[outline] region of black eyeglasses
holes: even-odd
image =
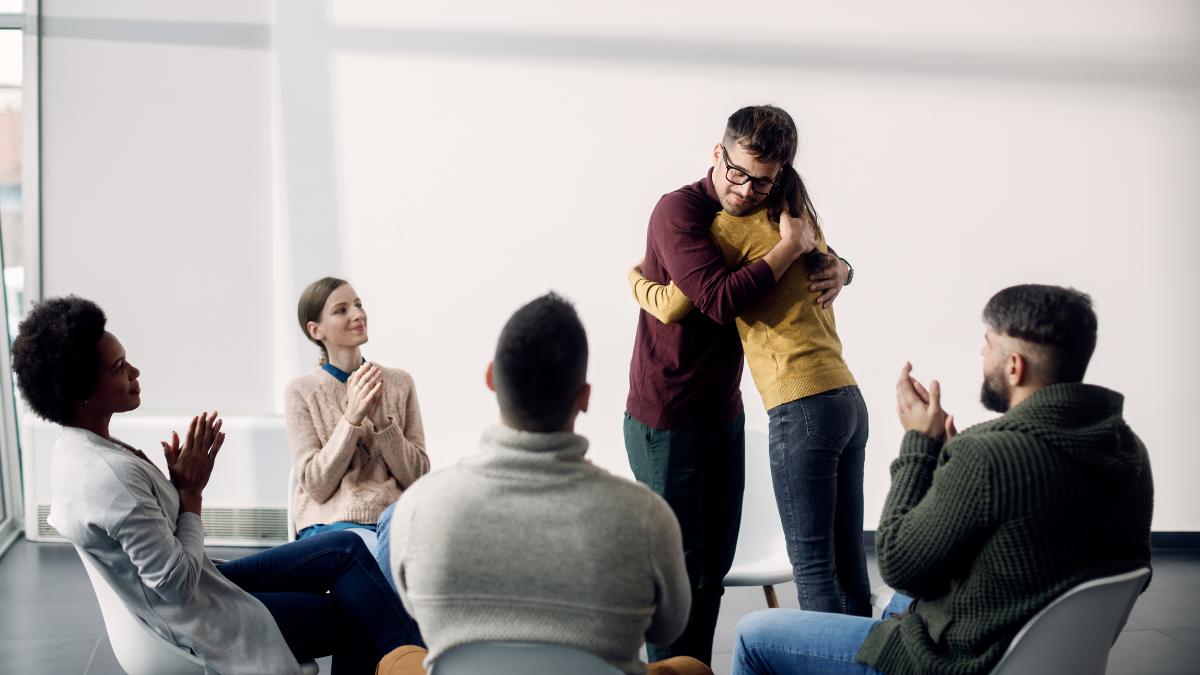
[[[766,195],[771,193],[774,188],[779,184],[771,179],[756,177],[752,176],[743,169],[734,165],[730,162],[727,150],[722,144],[723,159],[726,165],[726,177],[729,182],[735,185],[743,185],[750,181],[752,191],[758,194]]]

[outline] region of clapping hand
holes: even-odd
[[[380,414],[378,402],[382,399],[383,382],[382,377],[382,370],[377,366],[369,362],[364,364],[352,373],[347,381],[347,401],[344,416],[351,425],[358,426],[369,415],[377,422],[376,416]]]
[[[178,434],[173,431],[171,442],[162,442],[169,475],[179,494],[181,510],[199,514],[202,493],[208,482],[218,453],[226,435],[221,431],[222,421],[215,410],[192,418],[182,445]]]
[[[902,426],[907,431],[917,431],[936,439],[950,440],[957,432],[952,417],[942,408],[940,400],[940,383],[936,380],[931,381],[928,389],[911,376],[912,367],[911,363],[906,362],[897,385],[898,412]]]

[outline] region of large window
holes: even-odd
[[[24,249],[25,215],[23,194],[24,140],[23,100],[24,58],[24,17],[20,1],[0,0],[0,271],[0,311],[4,312],[3,339],[0,343],[0,418],[0,554],[11,543],[19,529],[20,477],[15,390],[9,362],[9,349],[24,307],[26,253]]]

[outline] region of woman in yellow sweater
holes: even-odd
[[[297,537],[301,539],[323,531],[349,529],[361,536],[375,555],[390,582],[387,529],[392,507],[404,490],[429,470],[420,411],[412,378],[407,372],[364,361],[360,347],[368,341],[366,312],[354,288],[344,280],[328,277],[309,284],[300,297],[297,317],[306,337],[321,349],[321,358],[312,371],[289,382],[285,394],[285,414],[296,488],[291,496]]]
[[[870,593],[863,540],[863,476],[868,429],[867,407],[843,358],[832,307],[818,305],[819,291],[810,290],[809,275],[832,258],[803,183],[793,168],[787,165],[767,207],[740,218],[721,211],[714,220],[711,234],[729,267],[747,265],[766,255],[779,240],[779,218],[805,218],[814,234],[814,249],[796,261],[757,305],[735,319],[747,360],[769,416],[769,448],[773,485],[802,609],[870,616]],[[636,268],[630,272],[630,282],[639,306],[664,323],[680,321],[690,313],[694,305],[674,284],[664,285],[647,280]]]

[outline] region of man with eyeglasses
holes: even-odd
[[[787,112],[773,106],[752,106],[738,110],[728,120],[723,139],[713,147],[713,167],[705,178],[663,196],[651,215],[641,273],[662,285],[673,281],[699,309],[677,323],[663,324],[646,312],[639,312],[624,425],[625,445],[635,477],[665,498],[680,522],[686,564],[693,597],[688,627],[671,645],[647,645],[650,661],[686,654],[710,664],[713,638],[723,590],[723,580],[731,565],[737,541],[744,484],[744,416],[740,391],[743,351],[733,322],[737,315],[760,300],[797,258],[812,248],[814,232],[803,219],[780,218],[780,241],[765,257],[745,267],[729,269],[710,235],[710,226],[719,210],[740,217],[764,207],[785,167],[794,160],[798,141],[796,126]],[[822,306],[832,301],[851,277],[850,265],[838,259],[810,277]]]

